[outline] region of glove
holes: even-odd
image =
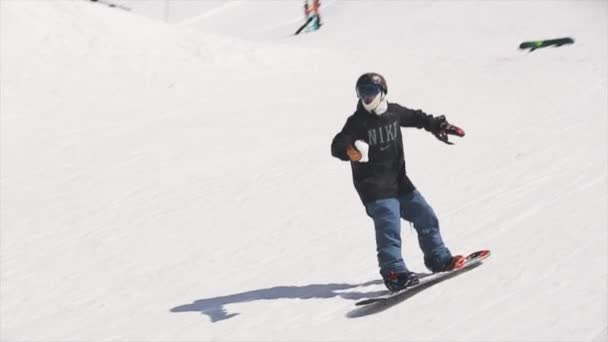
[[[361,140],[356,140],[354,144],[355,149],[361,154],[361,159],[360,157],[359,162],[364,163],[369,162],[369,146],[365,141]]]
[[[352,145],[348,145],[346,149],[346,153],[351,161],[357,161],[361,160],[362,156],[361,152],[360,152]]]
[[[460,128],[447,122],[447,121],[444,115],[442,115],[431,119],[429,126],[429,131],[434,134],[437,139],[447,144],[452,145],[454,144],[448,140],[448,135],[455,135],[461,137],[465,137],[465,132]]]

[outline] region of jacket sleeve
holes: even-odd
[[[347,121],[341,131],[334,138],[331,145],[331,152],[332,156],[345,161],[349,160],[348,154],[347,156],[346,151],[347,146],[354,144],[356,137],[356,132],[354,120],[351,116]]]
[[[405,127],[410,127],[423,128],[428,131],[432,131],[433,115],[427,114],[421,110],[413,110],[399,105],[397,113],[399,114],[400,126]]]

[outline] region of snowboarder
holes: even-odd
[[[319,11],[320,3],[316,0],[313,2],[312,6],[308,4],[308,0],[305,0],[304,5],[305,23],[301,26],[296,31],[293,35],[299,35],[302,31],[306,30],[305,32],[315,31],[319,29],[320,25],[320,18]]]
[[[405,169],[404,151],[400,127],[410,127],[423,128],[436,136],[440,141],[449,144],[448,135],[464,136],[463,130],[447,122],[446,117],[429,115],[420,110],[412,110],[395,103],[389,103],[386,98],[387,86],[384,77],[376,73],[365,73],[356,81],[356,91],[358,99],[356,111],[347,120],[341,131],[334,138],[331,145],[331,152],[334,157],[346,161],[350,161],[354,185],[368,215],[374,221],[378,263],[381,275],[387,288],[391,291],[398,291],[419,282],[417,274],[409,271],[404,262],[401,251],[401,218],[412,223],[417,232],[419,245],[424,255],[425,266],[432,272],[441,272],[461,268],[465,258],[459,255],[453,256],[442,240],[438,220],[433,210],[407,176]]]

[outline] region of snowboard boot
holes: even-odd
[[[444,272],[461,269],[464,265],[465,261],[465,257],[461,255],[457,255],[452,258],[452,259],[446,266],[443,271]]]
[[[436,263],[432,264],[425,261],[426,266],[430,271],[434,273],[443,272],[447,272],[460,269],[464,266],[465,261],[465,257],[461,255],[456,255],[444,262],[439,264]]]
[[[419,279],[417,274],[413,272],[389,272],[384,278],[384,282],[389,291],[396,292],[419,283]]]

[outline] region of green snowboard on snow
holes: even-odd
[[[551,39],[546,40],[530,41],[522,42],[519,46],[520,49],[530,49],[530,53],[531,52],[537,49],[546,47],[553,46],[557,47],[568,44],[573,44],[574,40],[568,36],[563,38]]]

